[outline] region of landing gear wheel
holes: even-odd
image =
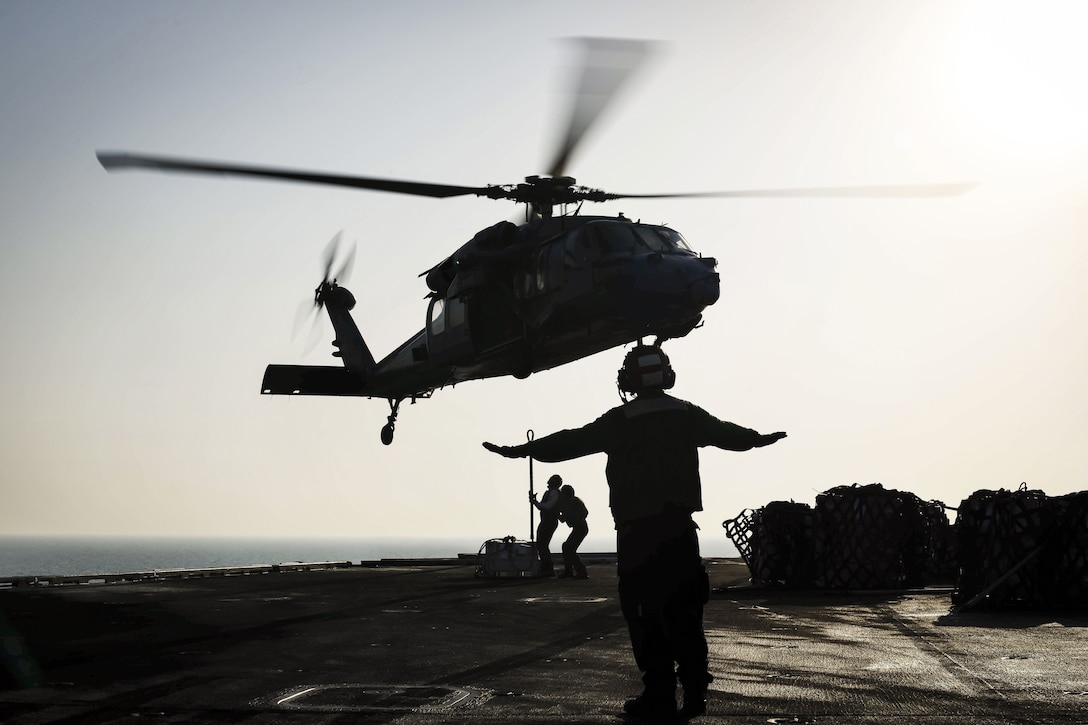
[[[401,399],[394,400],[388,399],[391,408],[391,412],[387,419],[387,423],[381,430],[381,440],[384,445],[390,445],[393,440],[396,420],[398,415],[400,405],[402,401]]]

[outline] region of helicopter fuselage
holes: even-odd
[[[663,226],[635,222],[622,217],[561,216],[535,220],[519,226],[504,221],[483,231],[425,274],[430,293],[425,327],[380,361],[375,362],[347,311],[355,304],[351,293],[331,282],[318,290],[336,330],[335,355],[343,359],[344,367],[270,365],[266,371],[262,393],[352,395],[400,400],[426,397],[437,388],[469,380],[510,375],[520,378],[652,335],[662,339],[684,336],[700,323],[703,310],[719,298],[719,282],[715,260],[697,255],[678,232]]]

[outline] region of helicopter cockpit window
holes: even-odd
[[[675,251],[675,247],[669,244],[668,240],[661,235],[657,229],[651,227],[637,226],[634,229],[642,242],[653,251],[665,253],[670,253]]]
[[[597,241],[600,247],[601,255],[605,257],[618,254],[628,254],[646,250],[645,244],[633,233],[631,224],[621,224],[606,223],[594,225]]]
[[[602,257],[620,254],[630,254],[650,251],[665,254],[694,254],[681,235],[669,228],[636,224],[600,223],[592,225]]]
[[[669,244],[683,252],[690,254],[695,254],[682,235],[677,231],[664,227],[654,227],[653,230]]]
[[[682,236],[677,232],[669,228],[645,226],[635,226],[636,231],[641,239],[653,250],[665,253],[675,253],[694,254]]]

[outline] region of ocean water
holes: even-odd
[[[298,562],[353,561],[416,557],[435,558],[454,557],[461,553],[476,553],[482,542],[461,538],[394,538],[372,537],[349,538],[245,537],[0,537],[0,576],[107,574],[181,568],[208,568]]]
[[[78,575],[138,572],[160,569],[224,567],[302,562],[347,561],[357,562],[393,558],[450,558],[463,553],[476,554],[485,540],[466,537],[429,538],[422,537],[296,538],[271,538],[211,537],[207,538],[151,537],[64,537],[0,536],[0,576]],[[736,551],[726,539],[707,541],[704,536],[703,553],[707,556],[737,556]],[[615,550],[614,538],[589,536],[579,549],[583,552],[610,552]],[[562,538],[557,538],[550,544],[554,556],[559,557]]]

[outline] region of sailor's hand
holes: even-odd
[[[524,457],[526,454],[521,450],[521,446],[514,447],[506,446],[499,446],[489,442],[484,442],[483,447],[489,451],[503,456],[509,458],[515,458]]]
[[[774,433],[761,435],[754,447],[762,447],[770,445],[787,436],[786,432],[776,432]]]
[[[533,502],[533,503],[537,503],[537,494],[531,492],[527,495],[529,496],[529,500]]]

